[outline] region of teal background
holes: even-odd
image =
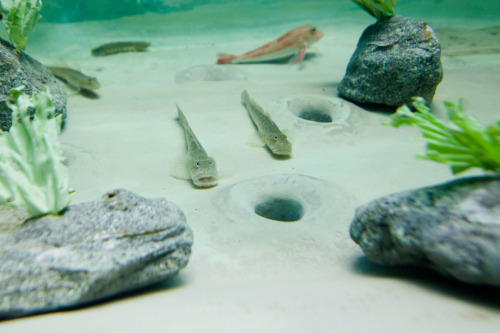
[[[229,23],[235,18],[251,17],[254,7],[265,8],[269,10],[269,16],[273,16],[277,19],[289,19],[312,12],[320,18],[328,17],[332,18],[349,16],[356,17],[360,15],[361,11],[356,4],[349,0],[324,0],[320,1],[294,0],[279,1],[275,0],[141,0],[117,0],[113,1],[93,0],[43,0],[43,22],[68,22],[110,19],[130,15],[142,14],[147,12],[164,13],[183,11],[189,11],[204,5],[216,5],[221,10],[218,16],[216,12],[214,17],[207,17],[206,20],[219,19],[221,24]],[[408,16],[426,18],[466,18],[500,19],[500,1],[496,0],[400,0],[396,7],[397,13]],[[285,13],[279,13],[281,8],[289,8]],[[294,12],[292,16],[282,17],[289,12]],[[228,9],[231,13],[231,17],[228,17]],[[251,18],[257,22],[260,18]],[[267,18],[267,14],[263,18]]]

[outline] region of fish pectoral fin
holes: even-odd
[[[260,135],[256,130],[249,138],[247,142],[248,145],[252,147],[256,147],[260,148],[265,146],[266,145],[264,141]]]
[[[180,180],[187,181],[191,180],[191,178],[188,171],[186,163],[187,158],[187,154],[183,153],[185,154],[181,154],[175,158],[169,173],[172,177],[177,179]]]
[[[288,141],[292,144],[296,143],[295,142],[295,140],[292,135],[291,137],[289,130],[286,129],[282,130],[282,133],[286,136]]]
[[[297,55],[293,56],[290,60],[290,63],[297,64],[303,61],[304,58],[306,53],[307,47],[306,43],[305,45],[304,43],[300,49],[300,51]]]
[[[56,76],[56,78],[57,78],[62,82],[72,91],[79,92],[81,88],[78,86],[67,80],[64,80],[59,77]]]

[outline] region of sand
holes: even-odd
[[[268,41],[295,26],[290,22],[269,25],[269,30],[247,26],[218,32],[207,30],[199,34],[163,34],[170,28],[161,26],[168,16],[149,14],[117,20],[60,25],[40,24],[28,51],[44,63],[70,65],[98,78],[101,84],[98,99],[89,99],[69,91],[67,125],[60,139],[68,157],[71,185],[76,192],[71,202],[76,203],[94,199],[115,188],[125,188],[146,197],[163,197],[177,204],[184,211],[195,238],[191,259],[187,267],[176,277],[152,288],[83,308],[2,322],[2,332],[201,332],[431,332],[491,332],[500,325],[498,298],[492,291],[454,282],[431,272],[406,268],[387,268],[371,264],[349,237],[348,229],[356,206],[389,193],[439,183],[453,178],[446,166],[415,160],[414,154],[424,151],[424,144],[414,128],[393,129],[381,125],[391,113],[369,111],[352,106],[354,117],[346,130],[330,133],[327,125],[291,121],[281,117],[278,126],[288,129],[295,142],[292,159],[277,160],[264,148],[253,144],[254,126],[240,102],[241,91],[246,88],[252,97],[273,114],[282,99],[309,96],[320,98],[337,97],[337,88],[362,30],[373,21],[364,15],[332,24],[321,21],[325,37],[311,49],[314,54],[301,67],[284,64],[262,64],[233,66],[247,76],[245,81],[197,82],[175,83],[175,74],[192,66],[214,64],[218,52],[243,53]],[[446,76],[437,91],[433,106],[440,113],[443,101],[464,98],[469,112],[484,124],[498,120],[500,56],[494,54],[442,58]],[[231,188],[266,177],[271,180],[284,174],[311,176],[319,183],[321,198],[314,199],[318,212],[308,211],[302,220],[292,223],[272,221],[238,209],[239,205],[245,205],[246,196],[226,198]],[[224,171],[219,186],[205,190],[197,190],[188,182],[171,177],[178,159],[185,148],[183,134],[175,118],[175,103],[180,105],[205,148],[219,158],[218,163]],[[152,45],[146,53],[125,53],[107,57],[91,57],[89,49],[102,43],[117,40],[144,40],[147,32]],[[61,36],[66,42],[55,48],[55,36]],[[463,175],[480,174],[478,170]]]

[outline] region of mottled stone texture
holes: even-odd
[[[183,212],[174,204],[163,199],[146,199],[125,190],[115,190],[94,201],[72,205],[60,216],[49,216],[28,220],[12,233],[0,236],[0,319],[56,310],[88,303],[151,284],[176,275],[187,263],[191,252],[192,233],[186,222]]]
[[[412,264],[430,267],[446,275],[450,275],[461,281],[478,284],[486,284],[500,286],[500,175],[459,179],[445,184],[392,194],[375,200],[358,208],[350,227],[351,238],[361,247],[369,259],[378,263],[390,265],[403,264]]]
[[[346,73],[339,86],[339,94],[358,103],[382,104],[392,106],[399,106],[411,102],[411,98],[415,96],[421,96],[430,104],[433,98],[437,86],[443,78],[443,71],[440,58],[441,50],[438,39],[433,30],[423,21],[400,16],[393,16],[368,27],[363,33],[359,41],[356,49],[348,65]]]
[[[55,115],[62,114],[64,121],[67,113],[66,107],[67,99],[66,91],[64,87],[52,74],[48,69],[39,62],[23,52],[19,52],[9,43],[0,38],[0,126],[1,130],[6,131],[9,129],[12,123],[11,114],[12,112],[5,102],[10,96],[8,91],[12,88],[18,87],[24,85],[25,87],[24,91],[30,96],[35,92],[42,92],[44,85],[48,87],[52,96],[52,101],[55,108]]]

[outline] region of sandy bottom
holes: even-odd
[[[346,103],[353,113],[341,130],[326,124],[279,116],[283,101],[294,98],[326,99],[337,96],[337,88],[360,34],[372,20],[353,20],[322,26],[326,36],[311,49],[316,53],[299,67],[286,64],[233,65],[248,79],[237,81],[175,83],[175,74],[194,66],[214,64],[218,52],[243,53],[266,42],[292,27],[273,26],[271,37],[261,30],[250,36],[243,29],[183,38],[155,34],[149,51],[141,53],[125,53],[107,57],[90,57],[89,49],[107,41],[144,39],[145,30],[126,33],[117,28],[121,24],[131,25],[154,21],[159,31],[161,15],[148,15],[144,17],[58,26],[41,23],[40,33],[53,31],[51,36],[74,32],[74,40],[54,50],[53,41],[40,37],[32,42],[32,54],[44,63],[70,65],[98,78],[102,86],[97,92],[101,98],[91,100],[69,91],[67,127],[60,138],[68,157],[71,185],[76,191],[73,204],[94,199],[115,188],[125,188],[146,197],[163,197],[179,205],[186,215],[195,237],[191,261],[178,276],[156,287],[84,308],[3,322],[1,332],[137,332],[141,331],[196,332],[390,332],[484,332],[498,329],[500,322],[498,299],[491,296],[492,290],[471,287],[445,279],[431,272],[408,269],[392,269],[370,264],[349,237],[348,230],[356,206],[389,193],[442,182],[453,178],[447,167],[414,159],[414,154],[423,151],[424,145],[414,128],[395,129],[381,126],[390,113],[364,110]],[[464,98],[469,112],[484,124],[498,120],[500,55],[476,55],[466,57],[442,58],[446,76],[438,88],[433,107],[442,113],[442,101]],[[239,208],[248,197],[237,187],[264,179],[279,179],[283,174],[302,175],[318,184],[319,193],[310,192],[311,208],[299,222],[285,223],[268,220]],[[224,171],[219,186],[205,190],[195,189],[190,182],[171,177],[177,159],[185,149],[183,134],[177,122],[175,102],[182,108],[199,139]],[[293,158],[278,161],[264,148],[251,144],[255,129],[240,101],[240,94],[244,89],[269,112],[277,115],[278,126],[287,129],[294,142]],[[98,31],[108,31],[91,40],[87,36]]]

